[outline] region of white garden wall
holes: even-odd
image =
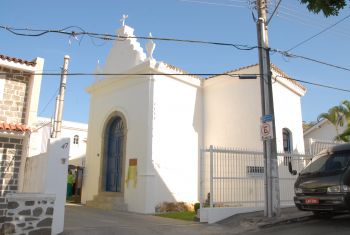
[[[63,232],[64,222],[64,208],[66,199],[67,179],[68,164],[69,142],[69,138],[62,138],[60,139],[50,139],[48,144],[47,153],[27,158],[24,173],[23,192],[32,193],[36,193],[51,194],[55,196],[55,202],[52,229],[52,234],[57,234]]]

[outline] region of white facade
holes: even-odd
[[[84,123],[73,122],[67,121],[62,121],[61,138],[70,138],[69,161],[70,164],[80,166],[84,166],[85,164],[86,147],[87,137],[88,125]],[[29,157],[47,152],[47,148],[49,139],[50,139],[51,127],[52,122],[50,118],[38,117],[36,123],[34,123],[31,135],[29,147]]]
[[[337,132],[335,126],[327,120],[325,119],[324,119],[305,131],[304,134],[304,138],[306,142],[309,139],[311,139],[330,142],[334,141],[336,136],[337,136]],[[341,133],[345,131],[347,127],[347,123],[343,124],[345,125],[339,127],[339,133]]]
[[[219,146],[232,146],[257,150],[262,150],[262,143],[260,135],[261,102],[260,85],[260,79],[253,79],[241,80],[237,77],[231,77],[227,75],[222,75],[207,79],[204,83],[204,110],[205,144],[206,148],[210,145]],[[305,88],[298,86],[284,78],[278,76],[286,77],[276,66],[272,66],[273,77],[277,82],[273,83],[273,92],[277,145],[277,150],[283,153],[283,142],[282,131],[284,128],[289,130],[292,138],[291,143],[292,152],[304,153],[304,144],[302,136],[302,125],[301,104],[300,97],[305,94]],[[236,74],[259,74],[259,69],[258,65],[253,65],[229,72]]]
[[[340,142],[339,141],[335,141],[335,137],[338,135],[335,126],[327,120],[323,119],[317,123],[313,126],[305,131],[304,133],[305,151],[313,153],[317,153],[324,148],[335,144],[339,144]],[[344,132],[345,131],[347,127],[347,123],[343,123],[345,124],[343,126],[339,126],[338,129],[339,134]]]
[[[128,38],[122,41],[115,41],[106,62],[104,73],[124,74],[99,78],[86,90],[91,94],[86,167],[82,197],[82,202],[92,200],[94,196],[106,191],[106,170],[109,153],[109,124],[116,116],[122,120],[124,133],[121,167],[122,187],[118,192],[124,199],[129,211],[144,213],[154,213],[156,206],[162,202],[177,201],[194,202],[198,201],[199,161],[200,149],[212,145],[256,149],[261,150],[260,127],[261,108],[259,80],[240,80],[225,75],[206,79],[187,75],[184,71],[162,62],[158,62],[152,58],[154,42],[148,41],[148,55],[146,55],[136,40]],[[275,112],[278,150],[282,150],[282,129],[287,128],[292,134],[293,151],[304,152],[300,101],[300,97],[305,94],[305,89],[288,79],[278,77],[274,86]],[[134,187],[124,183],[130,172],[130,159],[137,159],[137,182]],[[123,36],[133,36],[133,29],[124,25],[117,33]],[[235,71],[241,73],[257,73],[259,67],[255,65]],[[273,69],[274,76],[285,76],[277,67]]]

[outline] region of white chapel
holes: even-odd
[[[101,207],[110,208],[106,198],[114,198],[113,208],[142,213],[154,213],[158,204],[165,202],[196,202],[200,199],[198,193],[199,183],[199,161],[201,150],[209,145],[261,150],[262,144],[260,133],[261,103],[259,79],[242,80],[223,75],[206,78],[188,75],[182,70],[164,62],[158,61],[152,56],[156,46],[154,40],[148,40],[145,51],[134,36],[134,29],[124,23],[125,17],[122,26],[118,29],[117,34],[126,38],[122,40],[115,40],[101,72],[105,74],[114,74],[99,77],[86,91],[91,94],[86,157],[86,166],[82,196],[82,202],[93,206],[100,201]],[[301,106],[301,98],[307,91],[302,85],[290,78],[276,66],[271,66],[274,81],[273,86],[277,147],[279,151],[291,151],[304,152]],[[260,72],[257,64],[226,72],[224,74],[256,74]]]

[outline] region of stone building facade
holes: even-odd
[[[35,72],[40,73],[42,72],[44,60],[39,57],[32,61],[28,61],[8,56],[0,55],[0,224],[3,222],[7,207],[7,203],[5,198],[8,193],[13,193],[19,190],[21,183],[21,173],[24,167],[22,163],[24,162],[26,155],[28,142],[30,134],[30,127],[36,119],[41,81],[41,75],[36,75]]]

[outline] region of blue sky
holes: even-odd
[[[60,29],[70,26],[77,26],[89,32],[115,34],[120,25],[120,20],[123,14],[129,15],[126,24],[134,28],[136,36],[148,36],[150,31],[154,37],[163,37],[222,42],[255,46],[257,42],[256,35],[256,26],[246,0],[126,0],[107,0],[93,1],[89,0],[59,1],[38,0],[34,1],[3,0],[0,25],[18,28],[47,29]],[[113,42],[92,39],[87,36],[70,41],[69,36],[49,34],[39,37],[24,37],[14,35],[4,30],[0,30],[0,54],[31,60],[38,56],[45,59],[44,72],[59,72],[63,62],[63,55],[68,54],[71,58],[69,65],[69,72],[79,72],[90,73],[94,72],[98,59],[102,67]],[[191,73],[219,73],[258,62],[258,50],[240,51],[230,47],[157,41],[154,56],[157,60],[164,61]],[[350,14],[350,9],[346,8],[339,16],[327,18],[309,13],[304,6],[299,4],[297,0],[282,0],[280,7],[269,25],[269,43],[271,48],[286,50]],[[290,52],[345,67],[350,68],[349,54],[350,50],[350,17],[333,28]],[[342,88],[350,89],[349,72],[301,59],[290,59],[275,53],[271,55],[271,61],[293,78]],[[68,79],[63,116],[64,120],[88,122],[89,104],[89,95],[84,91],[95,79],[90,76],[72,76]],[[338,105],[343,99],[350,99],[350,93],[327,89],[305,84],[309,92],[302,99],[302,107],[303,121],[315,121],[319,113],[326,112],[331,106]],[[60,76],[44,76],[40,95],[39,116],[52,117],[54,110],[54,99],[59,86]],[[271,11],[275,1],[272,0]]]

